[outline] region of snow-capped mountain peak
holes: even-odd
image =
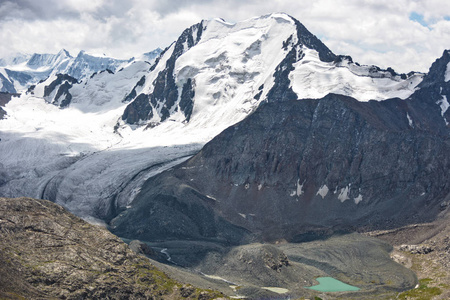
[[[0,59],[0,67],[5,67],[17,65],[27,62],[31,57],[33,55],[28,54],[18,53],[15,54],[7,57],[1,58]]]
[[[151,73],[146,76],[144,86],[127,98],[132,100],[122,117],[123,123],[134,124],[157,124],[168,119],[184,122],[194,122],[208,119],[207,115],[216,114],[221,115],[213,121],[218,123],[223,118],[236,123],[256,108],[261,101],[280,101],[303,98],[320,98],[331,92],[352,96],[362,101],[381,100],[391,97],[408,98],[422,78],[423,74],[398,75],[392,69],[384,70],[374,66],[362,66],[353,62],[350,57],[336,55],[298,21],[286,14],[276,13],[250,19],[235,23],[230,23],[220,19],[214,19],[196,24],[185,30],[177,41],[164,52]]]
[[[0,63],[5,66],[0,67],[0,91],[13,93],[26,90],[31,86],[56,74],[66,74],[78,80],[82,80],[87,77],[91,76],[93,73],[108,69],[114,72],[129,64],[134,59],[126,60],[121,60],[108,57],[104,55],[97,55],[80,51],[76,57],[71,56],[67,50],[62,49],[56,54],[45,54],[21,55],[1,60]]]
[[[72,57],[66,49],[62,49],[56,54],[36,54],[38,53],[33,54],[31,58],[27,61],[26,66],[27,67],[34,70],[40,70],[45,71],[45,70],[57,68],[62,69],[67,65]]]

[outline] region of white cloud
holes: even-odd
[[[364,0],[337,0],[293,1],[277,0],[264,2],[253,0],[239,1],[175,0],[169,1],[149,0],[133,0],[129,1],[111,0],[43,0],[38,3],[32,0],[0,1],[0,57],[16,52],[48,52],[55,53],[61,48],[66,48],[74,55],[81,49],[102,53],[121,58],[129,57],[160,47],[164,48],[177,38],[184,29],[204,19],[221,17],[228,21],[239,21],[255,16],[275,12],[286,12],[299,20],[314,34],[323,40],[331,50],[337,54],[348,54],[361,64],[376,64],[384,68],[390,66],[401,72],[407,72],[411,70],[426,71],[434,60],[440,56],[445,48],[449,48],[450,32],[450,2],[443,0]],[[409,19],[412,13],[422,15],[427,27]]]

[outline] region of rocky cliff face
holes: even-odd
[[[117,234],[139,238],[174,237],[178,235],[190,236],[193,231],[182,227],[155,227],[155,216],[180,214],[192,223],[215,224],[206,220],[223,220],[263,239],[272,240],[282,238],[299,242],[312,231],[351,230],[356,227],[385,228],[433,219],[439,214],[442,201],[450,197],[449,175],[450,161],[449,157],[450,145],[446,106],[442,104],[449,95],[449,82],[443,81],[448,52],[434,64],[420,89],[406,100],[395,98],[380,102],[361,102],[346,96],[331,94],[321,99],[285,100],[278,98],[262,105],[245,120],[227,129],[210,142],[194,157],[176,168],[149,180],[144,186],[129,210],[112,221],[112,228]],[[199,235],[205,238],[216,238],[224,235],[225,227],[216,226],[214,232],[202,232],[198,224]],[[143,216],[143,211],[152,213]],[[202,209],[204,213],[196,215]]]
[[[3,108],[11,99],[12,97],[16,96],[20,96],[19,94],[15,94],[0,92],[0,120],[4,118],[7,114],[6,112]]]
[[[0,198],[0,298],[13,299],[145,299],[179,299],[186,298],[211,299],[220,295],[179,284],[154,267],[148,260],[132,252],[125,243],[104,229],[87,223],[64,210],[62,207],[45,200],[36,200],[28,198],[12,199]]]

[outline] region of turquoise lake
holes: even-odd
[[[349,285],[331,277],[320,277],[315,279],[320,283],[318,285],[307,287],[306,288],[323,292],[339,292],[352,291],[356,291],[361,290],[357,287]]]

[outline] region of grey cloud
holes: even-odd
[[[31,20],[43,19],[47,20],[52,19],[63,17],[70,18],[76,17],[80,14],[69,9],[64,5],[64,1],[50,0],[32,1],[34,0],[17,0],[13,1],[4,1],[0,2],[0,19],[24,19],[28,21]]]
[[[164,16],[171,13],[175,13],[187,7],[195,5],[209,3],[213,1],[205,0],[173,0],[171,1],[152,1],[151,9],[158,13],[162,16]]]
[[[4,1],[0,0],[0,20],[17,19],[23,19],[28,21],[33,20],[51,20],[60,18],[65,19],[75,19],[80,18],[83,7],[81,6],[79,11],[67,4],[67,1],[61,0],[16,0],[12,1],[8,0]],[[111,0],[105,1],[105,5],[101,6],[97,10],[89,12],[90,16],[96,19],[105,21],[107,19],[112,16],[123,16],[133,5],[131,1]]]
[[[103,20],[104,21],[108,18],[112,16],[117,17],[124,17],[127,12],[133,7],[133,5],[132,1],[114,0],[108,0],[105,5],[99,8],[94,12],[92,14],[93,17],[99,20]]]

